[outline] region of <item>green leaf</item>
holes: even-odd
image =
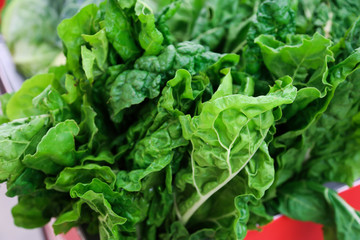
[[[351,185],[360,175],[359,161],[360,157],[357,147],[359,139],[358,128],[359,130],[359,123],[357,119],[359,114],[358,100],[360,96],[356,90],[360,83],[358,80],[359,70],[355,70],[344,82],[340,83],[328,108],[317,122],[308,129],[305,136],[308,143],[312,145],[310,156],[310,161],[304,166],[304,170],[308,178],[314,181],[320,182],[331,181],[342,182]],[[333,129],[337,129],[336,133]]]
[[[74,186],[78,183],[91,183],[92,179],[96,178],[110,185],[113,189],[115,182],[116,177],[109,166],[100,166],[96,164],[88,164],[82,166],[68,167],[61,171],[57,177],[49,177],[45,179],[46,188],[50,190],[51,189],[62,192],[68,192]]]
[[[46,175],[41,172],[30,168],[26,168],[21,174],[21,175],[16,178],[14,182],[8,182],[6,195],[9,197],[13,197],[22,195],[31,194],[35,192],[35,191],[44,187],[44,182],[45,176]]]
[[[86,46],[82,45],[81,48],[81,54],[82,66],[84,70],[86,77],[89,81],[91,85],[94,81],[94,78],[98,75],[102,74],[99,72],[96,73],[95,58],[96,58],[92,51],[87,48]]]
[[[207,46],[212,50],[221,48],[221,52],[238,52],[243,44],[242,42],[246,40],[246,34],[250,24],[253,19],[259,5],[259,1],[245,1],[239,2],[228,0],[221,1],[213,0],[208,1],[203,1],[203,6],[197,17],[192,30],[191,37],[193,40],[203,45]]]
[[[174,239],[185,240],[189,239],[189,233],[186,228],[183,224],[177,221],[172,223],[168,234],[165,235],[164,233],[162,236],[162,238],[167,240]]]
[[[150,8],[140,1],[137,1],[135,7],[135,13],[138,17],[141,23],[141,30],[139,34],[139,42],[141,46],[145,51],[145,55],[156,55],[163,49],[162,45],[164,38],[161,32],[156,28],[155,23],[155,17]]]
[[[90,44],[91,48],[91,52],[95,55],[96,63],[99,69],[104,72],[106,70],[107,66],[107,59],[109,50],[108,41],[107,36],[106,38],[106,33],[105,29],[102,29],[93,35],[89,35],[83,34],[82,36],[85,41]]]
[[[151,203],[149,207],[148,218],[147,222],[148,226],[146,227],[150,228],[154,226],[160,227],[166,219],[171,212],[173,205],[173,198],[171,194],[170,194],[166,191],[159,191],[159,193],[154,197],[152,199]]]
[[[107,185],[96,179],[94,179],[91,184],[83,185],[79,184],[74,187],[71,191],[71,195],[73,198],[77,197],[89,205],[89,207],[99,215],[99,220],[104,228],[106,227],[106,233],[107,237],[103,236],[105,240],[106,239],[118,239],[119,234],[118,231],[118,225],[122,225],[126,222],[126,218],[120,216],[114,212],[110,204],[106,198],[107,195],[113,193]],[[99,193],[99,191],[103,191],[107,191],[103,193]]]
[[[67,196],[57,192],[53,191],[40,190],[34,193],[27,195],[19,197],[19,201],[17,205],[12,209],[12,214],[14,218],[15,225],[21,227],[30,229],[33,228],[38,228],[43,226],[50,221],[51,218],[57,216],[63,208],[68,204],[67,200]]]
[[[47,113],[51,116],[55,123],[57,123],[65,120],[72,117],[72,113],[70,108],[57,90],[50,85],[47,87],[37,96],[32,101],[33,105],[37,107],[37,109],[41,109],[42,111]]]
[[[250,45],[252,45],[255,38],[262,34],[266,34],[275,36],[278,40],[284,40],[288,34],[295,34],[295,14],[288,0],[279,0],[275,1],[271,0],[269,1],[265,1],[261,3],[258,10],[256,14],[256,18],[251,26],[249,30],[248,36],[248,40],[250,40]]]
[[[324,187],[314,182],[300,181],[302,182],[291,182],[279,190],[279,207],[280,212],[294,219],[305,221],[312,221],[326,225],[327,227],[335,229],[337,239],[354,239],[360,234],[360,214],[350,206],[333,190]]]
[[[105,21],[106,35],[110,42],[121,57],[125,61],[126,61],[134,57],[140,53],[140,51],[136,44],[136,42],[133,36],[134,32],[132,31],[130,26],[132,24],[130,16],[127,15],[123,9],[119,6],[117,1],[113,0],[109,0],[107,3],[105,17]]]
[[[134,5],[137,1],[135,0],[118,0],[118,2],[120,6],[120,7],[124,9],[133,7]]]
[[[71,75],[67,74],[65,80],[65,88],[67,91],[67,93],[62,94],[62,98],[69,104],[71,104],[75,102],[78,98],[80,94],[79,88],[78,88],[77,84],[78,84],[75,80],[75,78]]]
[[[171,163],[174,156],[175,149],[188,144],[188,141],[183,138],[182,136],[180,123],[176,120],[166,122],[158,129],[145,137],[137,143],[131,152],[128,158],[134,161],[134,170],[129,172],[125,171],[120,171],[117,176],[117,180],[116,184],[117,188],[123,188],[129,191],[139,191],[141,188],[141,180],[150,174],[161,170]]]
[[[217,228],[220,227],[215,235],[223,234],[228,234],[230,239],[242,239],[246,236],[247,228],[251,220],[250,227],[254,227],[258,224],[262,224],[267,223],[271,220],[270,216],[266,214],[265,209],[260,200],[264,195],[264,192],[270,187],[274,180],[275,173],[273,160],[270,156],[265,142],[263,142],[259,149],[245,167],[245,171],[242,171],[221,189],[220,189],[203,204],[192,217],[188,225],[190,227],[197,224],[206,222],[211,225],[216,224]],[[225,233],[220,232],[225,230]]]
[[[114,157],[110,151],[106,149],[104,149],[96,156],[90,155],[85,157],[80,160],[81,164],[84,165],[84,163],[89,161],[90,162],[106,162],[110,164],[114,164],[115,161]]]
[[[49,120],[47,116],[39,116],[36,117],[14,121],[0,125],[0,181],[7,181],[11,176],[15,177],[21,174],[24,167],[21,161],[26,153],[32,153],[33,144],[38,144],[38,138],[40,138],[45,134],[48,127],[48,120]]]
[[[0,124],[5,123],[10,121],[7,116],[6,113],[6,111],[7,105],[10,99],[13,95],[13,94],[6,93],[1,95],[0,96],[1,111],[0,114]]]
[[[183,200],[183,202],[178,202],[179,217],[185,224],[201,205],[215,193],[235,177],[248,163],[264,141],[269,129],[274,123],[274,118],[272,113],[272,109],[283,104],[288,104],[292,103],[296,95],[296,90],[285,77],[283,83],[281,79],[276,82],[281,88],[274,87],[268,95],[254,98],[242,95],[232,95],[221,97],[205,103],[199,116],[191,118],[189,115],[180,117],[184,138],[189,139],[192,143],[191,160],[190,162],[192,179],[190,183],[193,187],[193,193]]]
[[[90,184],[82,184],[80,183],[76,185],[70,190],[70,194],[73,198],[77,197],[87,203],[91,209],[97,213],[99,217],[100,227],[102,227],[104,232],[100,232],[102,240],[103,239],[115,238],[119,236],[119,230],[130,231],[130,232],[135,231],[135,224],[145,219],[148,204],[141,199],[137,199],[134,195],[129,194],[124,191],[120,192],[115,192],[105,183],[95,178]]]
[[[267,73],[263,71],[263,60],[261,56],[260,50],[254,41],[257,37],[263,34],[270,35],[274,36],[277,40],[284,41],[288,35],[293,35],[295,32],[295,14],[289,3],[289,0],[270,0],[268,1],[263,1],[259,6],[255,4],[256,14],[255,19],[250,19],[251,23],[246,36],[247,46],[244,47],[243,51],[243,55],[245,59],[244,66],[247,73],[252,74],[257,76],[262,75]]]
[[[196,76],[192,77],[189,72],[183,69],[181,69],[176,72],[175,77],[167,82],[166,87],[163,88],[162,95],[158,102],[158,111],[152,124],[148,131],[152,132],[162,125],[165,121],[185,114],[197,103],[209,82],[208,78],[201,76]]]
[[[74,138],[79,132],[79,128],[74,120],[67,120],[64,122],[59,123],[50,129],[42,139],[38,145],[36,149],[36,153],[32,155],[26,155],[23,162],[26,166],[42,171],[47,174],[57,174],[64,167],[74,166],[76,164],[75,153],[75,142]]]
[[[96,138],[100,133],[95,121],[97,114],[91,106],[88,100],[84,97],[83,102],[81,106],[81,121],[79,125],[80,130],[79,133],[76,138],[79,142],[86,143],[89,149],[92,149],[96,143]]]
[[[297,40],[296,44],[291,44],[285,45],[281,42],[276,40],[273,36],[262,35],[255,39],[255,42],[260,46],[263,58],[266,66],[272,74],[273,73],[277,78],[289,75],[294,79],[294,86],[300,88],[305,87],[315,87],[324,95],[325,86],[331,86],[326,80],[328,71],[327,63],[331,61],[334,61],[333,54],[329,48],[331,45],[331,41],[325,38],[319,34],[315,33],[311,39],[306,36],[300,36],[301,40]],[[312,70],[314,73],[310,74]]]
[[[15,93],[10,99],[7,105],[6,114],[10,120],[13,120],[21,118],[39,115],[45,113],[45,112],[41,110],[36,108],[32,103],[33,98],[40,94],[48,85],[50,85],[54,78],[54,74],[40,74],[42,75],[37,75],[32,78],[25,81],[20,90]]]
[[[80,60],[81,54],[81,46],[86,43],[82,36],[84,34],[90,34],[90,35],[95,33],[94,29],[94,22],[98,11],[98,7],[94,4],[90,4],[79,11],[76,15],[71,18],[63,20],[58,26],[57,30],[60,37],[64,45],[65,49],[65,54],[67,58],[67,66],[68,70],[72,72],[74,76],[78,78],[83,76],[83,71],[80,66],[81,66]]]
[[[161,79],[160,75],[155,74],[140,70],[126,70],[119,75],[116,79],[112,85],[110,92],[110,103],[112,114],[112,119],[116,122],[120,122],[122,118],[123,110],[133,105],[141,103],[146,98],[152,99],[158,96],[160,92],[160,85]]]
[[[360,231],[360,213],[354,209],[335,192],[336,191],[326,189],[324,194],[329,203],[333,206],[334,210],[335,219],[337,235],[338,239],[350,240],[355,238],[359,235]]]
[[[53,225],[54,232],[55,234],[66,233],[74,227],[78,226],[82,224],[88,224],[87,229],[88,233],[92,235],[94,234],[98,234],[98,222],[96,214],[90,208],[83,200],[79,200],[72,204],[72,209],[64,211],[58,216],[57,216],[56,220]]]
[[[169,7],[170,9],[166,11],[166,6],[164,10],[163,15],[160,15],[159,20],[163,29],[167,32],[170,32],[166,35],[171,35],[171,39],[175,39],[178,42],[182,42],[191,40],[192,29],[194,28],[195,23],[196,19],[203,7],[205,2],[204,0],[187,0],[185,1],[176,1]],[[171,1],[151,1],[155,3],[152,5],[159,5],[158,8],[162,8],[166,4],[170,4]],[[166,27],[164,26],[166,23]]]
[[[73,209],[64,213],[63,213],[58,217],[57,218],[53,225],[54,233],[57,234],[64,233],[68,232],[71,228],[79,225],[80,224],[81,212],[82,214],[81,208],[84,203],[85,202],[80,200],[73,204]]]
[[[327,180],[344,182],[351,184],[358,174],[358,168],[354,168],[352,161],[358,162],[357,151],[350,150],[355,146],[353,144],[344,144],[344,140],[347,141],[339,132],[347,132],[344,130],[334,133],[338,136],[325,136],[334,129],[334,122],[339,121],[339,130],[344,123],[346,127],[350,127],[351,117],[347,120],[340,120],[341,118],[346,117],[348,108],[351,101],[346,96],[348,92],[345,93],[343,88],[349,87],[347,78],[358,71],[360,59],[359,51],[356,51],[347,58],[331,68],[329,78],[334,88],[323,98],[315,101],[299,111],[302,117],[297,119],[296,115],[286,122],[286,127],[287,131],[283,134],[275,138],[273,144],[276,148],[281,149],[277,156],[278,165],[277,176],[279,185],[297,173],[303,168],[308,170],[308,175],[313,180],[317,179],[324,183]],[[309,155],[316,161],[311,161],[303,167],[302,164]],[[330,115],[334,115],[334,111],[336,117],[334,118],[325,113],[324,118],[320,118],[322,114],[327,110],[329,105]],[[319,124],[311,126],[318,117],[320,120]],[[334,95],[338,90],[339,96],[333,99]],[[329,104],[333,102],[334,110]],[[338,102],[342,102],[340,106],[336,106]],[[349,147],[344,152],[345,145]],[[346,110],[343,112],[339,112],[340,109]],[[346,174],[338,174],[341,172],[346,172]],[[328,129],[324,133],[324,127]],[[338,164],[339,172],[336,169]],[[284,112],[288,110],[285,107]],[[315,153],[318,150],[320,154]],[[344,99],[340,99],[343,95]],[[354,133],[354,130],[349,131]],[[338,140],[333,139],[338,137]]]
[[[211,82],[216,89],[220,83],[220,77],[227,74],[223,72],[222,72],[224,68],[232,68],[236,66],[239,62],[240,58],[240,56],[235,54],[224,54],[210,66],[209,67],[206,71],[206,75],[211,79]]]
[[[218,88],[211,98],[210,101],[214,101],[214,100],[225,96],[232,95],[233,91],[233,80],[231,74],[231,69],[229,68],[225,69],[224,69],[220,72],[223,73],[225,75],[221,80],[221,82]]]
[[[105,29],[101,29],[100,31],[93,35],[87,35],[83,34],[82,36],[85,41],[92,47],[89,49],[84,45],[81,46],[81,54],[82,66],[84,70],[86,77],[89,81],[92,86],[95,79],[96,79],[105,73],[108,66],[107,59],[109,50],[108,41],[106,35]]]
[[[156,116],[158,113],[158,109],[157,104],[153,102],[150,102],[143,107],[142,107],[140,111],[138,113],[138,117],[139,115],[138,121],[131,125],[127,131],[126,136],[127,143],[126,147],[132,148],[132,147],[148,133],[149,128],[153,125],[154,125],[154,120]],[[160,126],[162,123],[164,122],[160,122]]]
[[[159,13],[156,20],[156,24],[158,29],[162,34],[164,38],[164,43],[167,45],[173,42],[173,37],[171,33],[168,25],[168,21],[172,18],[173,18],[176,13],[181,5],[182,5],[180,1],[175,1],[171,3],[166,3],[166,1],[160,1],[162,2],[157,1],[152,4],[148,1],[148,4],[151,5],[152,9],[156,9],[157,7],[162,9]],[[155,6],[158,4],[169,4],[165,6]]]
[[[176,45],[176,47],[172,45],[167,46],[158,56],[143,56],[137,59],[134,65],[134,69],[139,69],[150,72],[161,74],[159,73],[165,74],[171,78],[173,78],[177,70],[182,69],[189,71],[191,75],[195,75],[200,72],[205,72],[210,66],[218,61],[222,55],[213,52],[207,51],[205,47],[199,44],[191,42],[183,42]]]
[[[331,213],[329,213],[329,207],[326,200],[322,194],[322,192],[317,192],[312,189],[309,185],[309,183],[303,182],[294,182],[286,185],[279,190],[279,211],[283,214],[292,218],[303,221],[313,221],[317,223],[328,225],[331,224]]]

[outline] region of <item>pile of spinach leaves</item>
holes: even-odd
[[[7,182],[9,197],[19,196],[19,203],[12,210],[16,225],[27,228],[41,227],[55,216],[54,233],[63,233],[80,224],[89,234],[97,234],[103,239],[244,239],[248,229],[255,229],[270,222],[274,214],[281,213],[293,218],[323,224],[325,239],[354,240],[360,236],[360,214],[339,197],[336,192],[323,186],[327,182],[339,182],[351,185],[360,175],[360,95],[358,91],[360,84],[360,21],[358,17],[360,2],[351,0],[320,0],[312,1],[278,0],[257,1],[249,0],[194,0],[172,1],[108,0],[97,4],[87,5],[74,16],[61,22],[57,29],[66,57],[66,65],[52,68],[45,74],[36,75],[25,81],[21,89],[15,93],[0,96],[2,107],[0,131],[0,182]]]

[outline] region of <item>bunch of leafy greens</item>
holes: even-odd
[[[324,224],[324,239],[355,240],[360,234],[360,214],[339,197],[336,192],[323,186],[324,182],[335,181],[351,185],[360,175],[360,95],[357,90],[360,85],[360,54],[359,45],[360,20],[356,17],[360,3],[348,0],[326,1],[234,1],[226,0],[142,1],[109,0],[96,4],[87,5],[71,18],[63,20],[57,29],[63,45],[67,65],[52,68],[46,73],[29,78],[16,93],[1,96],[2,110],[0,130],[0,181],[7,181],[9,197],[19,196],[19,203],[12,210],[16,225],[28,228],[41,227],[53,217],[58,218],[53,226],[56,234],[80,225],[90,234],[98,234],[102,239],[244,239],[248,229],[254,229],[271,221],[274,214],[282,213],[292,218]],[[325,16],[322,9],[332,9]]]

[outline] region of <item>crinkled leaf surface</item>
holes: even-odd
[[[28,118],[30,119],[17,120],[7,123],[2,124],[0,127],[0,163],[0,181],[5,181],[9,179],[13,175],[15,176],[20,175],[24,167],[21,161],[26,153],[33,153],[34,148],[33,144],[37,144],[39,140],[46,132],[44,132],[48,127],[48,120],[49,120],[47,116],[37,116],[39,117]]]
[[[273,36],[262,35],[255,39],[255,42],[260,46],[265,65],[269,70],[272,73],[278,78],[288,75],[292,77],[294,81],[294,86],[301,88],[305,86],[308,87],[316,87],[321,93],[326,85],[330,84],[326,82],[327,72],[327,65],[329,61],[334,61],[333,54],[329,48],[331,45],[331,41],[317,33],[310,39],[306,36],[293,36],[296,42],[285,45],[281,42],[276,40]],[[316,71],[313,73],[309,76],[310,71]],[[288,40],[292,41],[293,39]]]
[[[290,84],[291,79],[287,79],[278,80],[279,89],[264,96],[255,98],[241,95],[231,95],[219,97],[204,104],[202,111],[199,115],[192,118],[188,115],[180,118],[183,130],[184,137],[192,142],[192,148],[190,162],[191,169],[189,174],[191,177],[189,184],[193,185],[193,194],[186,193],[187,198],[178,197],[179,216],[182,222],[186,223],[198,208],[215,193],[230,181],[246,166],[263,142],[268,132],[269,128],[273,125],[274,121],[272,109],[283,104],[288,104],[292,102],[296,95],[296,89]]]
[[[49,178],[45,179],[46,189],[53,189],[57,191],[64,192],[68,192],[74,186],[78,183],[91,183],[92,179],[96,178],[108,184],[112,187],[114,187],[116,176],[108,166],[100,166],[96,164],[89,164],[81,166],[68,167],[61,171],[57,177],[53,178]]]

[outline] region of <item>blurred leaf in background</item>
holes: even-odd
[[[100,1],[96,0],[59,0],[55,1],[49,0],[12,0],[6,2],[6,6],[3,10],[1,24],[1,32],[9,48],[19,72],[28,78],[38,73],[47,72],[49,66],[62,65],[65,61],[62,51],[61,41],[57,35],[57,26],[63,19],[68,18],[77,13],[79,9],[91,3],[96,3]]]

